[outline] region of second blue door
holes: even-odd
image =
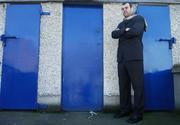
[[[62,82],[62,109],[68,111],[82,111],[97,110],[101,110],[103,105],[103,58],[102,43],[103,35],[102,30],[103,32],[102,26],[103,28],[102,21],[102,7],[96,6],[86,6],[68,5],[64,5],[63,24],[63,62],[62,67],[63,71]]]
[[[144,51],[144,60],[145,82],[145,109],[156,110],[170,110],[174,108],[174,95],[173,76],[171,71],[172,67],[172,53],[170,40],[171,40],[170,20],[169,13],[169,7],[167,6],[139,6],[138,11],[140,15],[144,16],[147,21],[148,25],[147,31],[144,35],[143,39]]]

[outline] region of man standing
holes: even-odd
[[[120,91],[120,105],[121,111],[117,113],[117,114],[113,117],[118,118],[126,116],[131,115],[127,122],[131,123],[135,123],[142,120],[143,119],[144,103],[144,80],[143,59],[143,46],[142,42],[143,32],[144,32],[146,28],[146,24],[144,19],[142,16],[133,14],[133,8],[131,3],[123,3],[122,6],[122,12],[125,18],[124,19],[112,33],[112,38],[117,39],[119,39],[118,54],[117,53],[118,68],[118,72]],[[134,91],[134,104],[132,107],[131,100],[131,83]]]

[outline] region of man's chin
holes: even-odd
[[[125,15],[124,15],[125,18],[130,17]]]

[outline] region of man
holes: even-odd
[[[140,121],[143,119],[144,101],[144,84],[143,57],[143,46],[142,42],[143,32],[145,31],[146,27],[146,23],[143,17],[142,16],[133,14],[133,8],[131,3],[123,3],[122,6],[122,12],[125,18],[124,19],[112,33],[112,38],[117,39],[119,39],[118,53],[117,57],[118,65],[118,72],[120,91],[120,105],[121,111],[117,113],[117,114],[113,117],[118,118],[126,116],[131,115],[127,122],[131,123],[135,123]],[[131,100],[131,83],[134,91],[134,104],[132,107]]]

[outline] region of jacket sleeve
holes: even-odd
[[[118,39],[123,35],[125,31],[125,26],[124,28],[123,24],[119,24],[117,28],[113,31],[112,32],[111,34],[112,38],[117,39]]]
[[[126,38],[131,38],[137,36],[139,36],[143,31],[144,33],[145,27],[145,22],[143,17],[140,17],[136,19],[133,26],[131,27],[127,27],[131,29],[127,30],[129,31],[125,31],[124,36]]]

